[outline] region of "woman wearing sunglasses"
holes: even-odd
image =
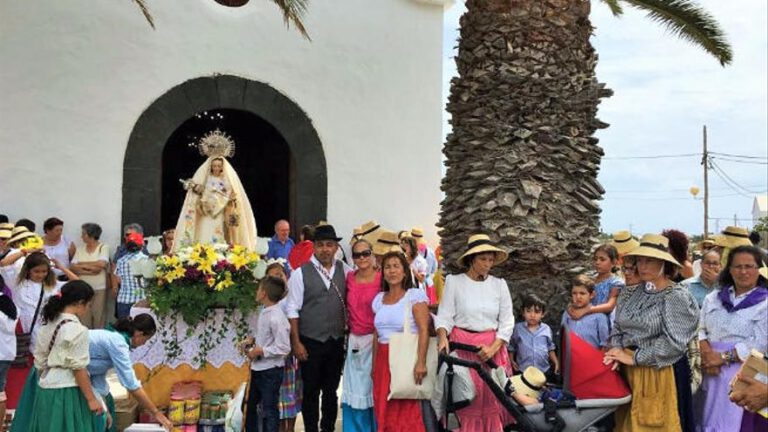
[[[348,273],[346,281],[347,285],[347,299],[349,336],[346,359],[343,375],[342,407],[344,431],[367,432],[374,432],[373,396],[372,391],[373,382],[371,378],[374,323],[374,314],[372,308],[372,300],[380,292],[381,274],[378,270],[371,243],[361,238],[352,245],[352,257],[354,261],[355,271]]]

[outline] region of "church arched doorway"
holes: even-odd
[[[253,207],[260,236],[271,236],[273,223],[278,219],[287,217],[295,231],[302,225],[326,219],[327,207],[327,176],[324,152],[317,133],[308,116],[296,103],[267,84],[234,76],[219,75],[190,80],[173,88],[156,100],[141,114],[129,138],[123,168],[122,224],[137,222],[143,225],[147,234],[155,234],[175,225],[183,199],[183,193],[179,179],[189,178],[204,159],[190,143],[196,142],[200,135],[218,128],[234,138],[237,147],[232,162],[239,175]]]
[[[236,144],[235,155],[228,160],[238,174],[251,203],[259,234],[264,236],[271,232],[275,221],[290,218],[290,173],[293,165],[290,150],[282,135],[270,124],[250,111],[223,109],[198,113],[183,123],[170,137],[163,151],[162,162],[162,183],[161,228],[166,229],[175,227],[186,194],[178,180],[190,178],[206,157],[201,156],[195,144],[207,133],[218,129],[231,137]]]

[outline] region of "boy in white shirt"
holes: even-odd
[[[290,353],[290,323],[278,302],[286,295],[286,284],[282,279],[267,275],[260,283],[255,299],[265,307],[258,316],[256,337],[250,337],[240,345],[243,351],[251,360],[251,376],[246,419],[246,432],[278,432],[280,423],[278,404],[280,387],[283,379],[283,370],[286,356]],[[261,406],[261,416],[257,415],[257,406]]]

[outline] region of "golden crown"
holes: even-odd
[[[211,158],[218,157],[230,157],[234,155],[235,149],[235,143],[231,137],[218,129],[217,130],[205,134],[200,140],[197,146],[201,154]]]

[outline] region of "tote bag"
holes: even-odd
[[[391,377],[389,399],[431,399],[436,379],[438,358],[437,347],[437,338],[433,337],[429,338],[429,344],[427,350],[426,363],[427,373],[421,384],[417,385],[414,380],[413,371],[416,364],[418,352],[418,334],[411,333],[410,319],[412,312],[412,307],[406,293],[406,304],[404,311],[403,332],[391,334],[389,342],[389,364]]]

